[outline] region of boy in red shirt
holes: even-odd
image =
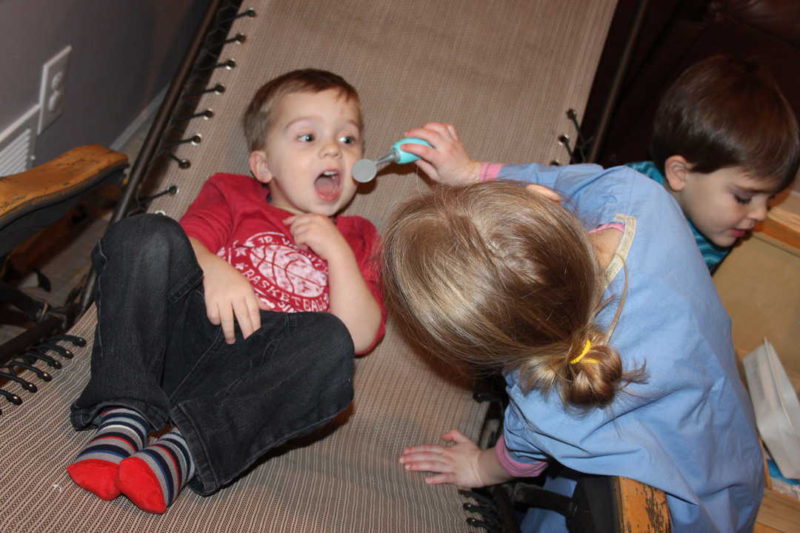
[[[363,126],[358,95],[351,85],[331,72],[308,69],[286,73],[258,89],[244,116],[244,128],[251,152],[249,162],[253,177],[221,173],[211,177],[179,223],[157,214],[132,217],[112,226],[92,255],[98,272],[97,299],[98,318],[90,382],[72,407],[71,420],[76,429],[97,425],[98,433],[67,470],[75,483],[108,501],[122,493],[143,510],[162,514],[186,484],[199,494],[208,495],[234,480],[273,447],[325,425],[352,401],[353,354],[369,352],[383,335],[385,318],[377,262],[378,235],[373,225],[361,217],[336,217],[357,192],[350,168],[363,155]],[[173,428],[147,447],[148,434],[165,426]]]

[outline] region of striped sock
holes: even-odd
[[[183,487],[194,476],[195,468],[186,441],[177,428],[164,435],[154,443],[121,462],[117,476],[117,485],[123,494],[141,509],[153,513],[163,513],[175,499]]]
[[[77,457],[74,463],[67,467],[67,472],[76,484],[105,500],[112,500],[120,494],[115,481],[119,463],[141,449],[146,442],[148,425],[144,417],[135,410],[122,407],[111,407],[100,412],[96,421],[98,425],[97,434]]]

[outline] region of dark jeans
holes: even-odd
[[[294,437],[312,432],[333,418],[351,403],[354,349],[349,333],[340,320],[328,313],[261,313],[261,328],[244,341],[238,332],[235,344],[226,345],[220,328],[207,320],[202,284],[203,274],[183,230],[173,219],[157,215],[143,215],[122,220],[111,227],[92,254],[98,276],[96,297],[98,318],[92,355],[90,382],[72,407],[71,420],[77,430],[90,426],[101,408],[110,405],[128,406],[142,413],[155,431],[170,422],[179,428],[186,439],[197,469],[190,487],[205,496],[232,481],[268,451]]]

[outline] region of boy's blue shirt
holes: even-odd
[[[729,252],[731,248],[723,248],[716,245],[704,236],[695,226],[691,221],[687,219],[697,244],[702,254],[709,271],[713,273]],[[664,176],[652,161],[642,161],[638,162],[627,163],[626,165],[666,187],[666,181]]]

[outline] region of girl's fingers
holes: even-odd
[[[562,201],[560,194],[554,190],[548,187],[542,185],[536,184],[527,184],[526,189],[530,192],[542,195],[552,201],[559,203]]]
[[[404,463],[405,470],[440,473],[452,473],[454,469],[450,463],[438,460],[417,460],[410,462]]]
[[[449,136],[445,124],[435,123],[428,123],[423,126],[424,127],[411,129],[404,133],[405,136],[419,138],[428,142],[435,147],[443,142]]]
[[[441,446],[437,445],[424,444],[403,448],[403,455],[410,453],[431,452],[435,452],[440,453],[445,449]]]
[[[418,167],[428,176],[432,178],[436,178],[437,174],[435,167],[426,161],[420,159],[415,162]]]
[[[412,154],[416,155],[421,159],[417,159],[416,163],[426,163],[431,164],[428,162],[436,163],[440,158],[440,154],[434,149],[427,146],[415,144],[405,144],[401,146],[401,150],[405,151]]]
[[[436,461],[441,460],[445,456],[439,452],[412,452],[403,454],[400,458],[401,463],[405,464],[423,461]]]
[[[433,485],[442,484],[452,484],[456,481],[453,475],[448,473],[449,474],[438,474],[430,476],[424,478],[425,483]]]
[[[461,443],[471,443],[472,441],[466,437],[457,430],[452,430],[442,436],[442,439],[448,442]]]
[[[426,124],[421,127],[417,127],[403,132],[403,137],[414,137],[419,138],[430,141],[427,137],[431,136],[434,131],[428,128]]]
[[[432,148],[427,146],[414,143],[406,143],[401,145],[400,144],[400,149],[405,152],[413,154],[423,158],[428,158],[436,152]]]
[[[451,129],[453,126],[447,123],[432,122],[426,123],[423,127],[424,129],[428,129],[433,131],[444,138],[452,138]]]
[[[460,140],[457,131],[453,125],[448,123],[447,128],[447,129],[450,134],[454,140]]]

